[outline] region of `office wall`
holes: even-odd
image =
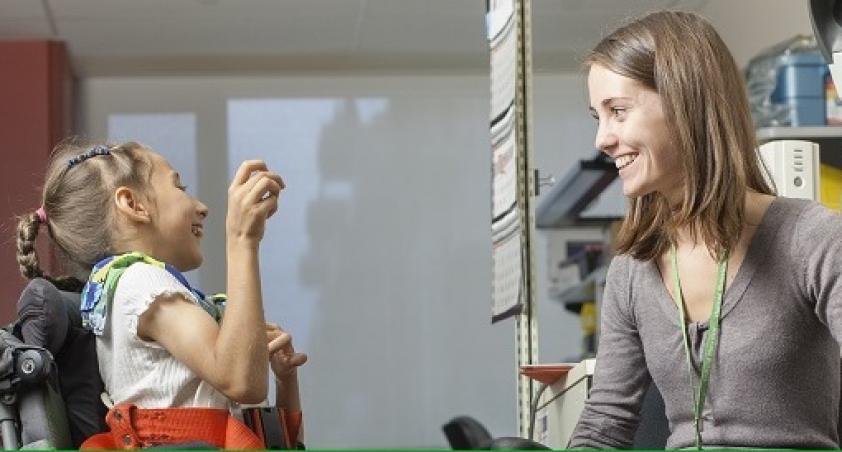
[[[710,0],[700,12],[711,21],[731,51],[740,67],[745,67],[750,59],[766,48],[799,34],[811,36],[813,34],[809,13],[809,2],[802,0],[781,0],[777,1],[763,0]]]

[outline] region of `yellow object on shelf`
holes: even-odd
[[[842,203],[842,170],[833,166],[825,164],[820,164],[820,202],[827,207],[833,210],[840,211],[840,203]]]
[[[586,302],[581,305],[580,318],[581,326],[585,336],[595,334],[597,323],[596,305],[592,300],[591,302]]]

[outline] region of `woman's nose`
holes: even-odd
[[[616,133],[612,130],[608,124],[601,123],[598,128],[594,144],[597,149],[610,155],[612,149],[616,147],[618,140]]]

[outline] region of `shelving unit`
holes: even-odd
[[[612,162],[601,153],[597,153],[596,157],[590,160],[581,160],[572,168],[550,190],[536,209],[536,229],[547,229],[584,226],[603,226],[618,219],[615,217],[584,217],[580,215],[618,176],[616,168]]]
[[[763,144],[771,141],[782,140],[802,140],[814,142],[818,144],[820,149],[820,158],[821,162],[842,169],[842,127],[836,126],[806,126],[804,127],[766,127],[757,129],[756,134],[758,144]]]

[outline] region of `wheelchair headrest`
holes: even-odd
[[[18,321],[22,338],[27,344],[40,346],[49,350],[53,355],[57,355],[64,345],[70,332],[77,327],[81,327],[80,298],[80,293],[59,291],[52,283],[42,278],[36,278],[31,280],[21,294],[17,305]]]
[[[16,334],[27,344],[46,348],[54,357],[59,376],[60,394],[66,410],[66,419],[74,447],[78,447],[84,440],[92,435],[106,430],[105,421],[106,407],[101,403],[100,394],[105,390],[98,371],[95,337],[90,332],[82,328],[80,309],[81,301],[80,293],[60,291],[50,282],[40,277],[30,281],[22,292],[17,306],[18,317],[15,323]],[[43,410],[35,410],[33,416],[37,418]]]

